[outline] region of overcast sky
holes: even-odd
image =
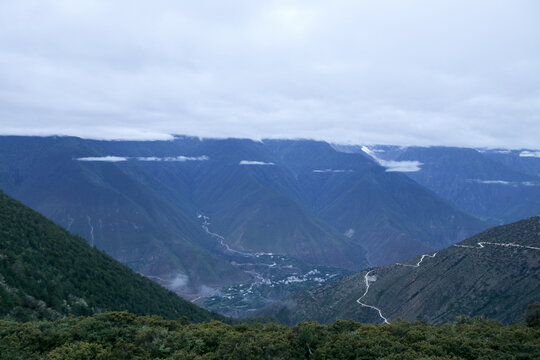
[[[445,145],[484,147],[540,148],[540,1],[457,0],[283,1],[173,1],[1,0],[0,5],[0,134],[66,134],[90,138],[165,139],[174,133],[206,137],[311,138],[354,144]]]

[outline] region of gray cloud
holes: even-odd
[[[466,181],[473,182],[482,184],[495,185],[502,185],[521,186],[519,185],[528,186],[540,186],[540,182],[526,181],[519,182],[502,180],[487,180],[473,179],[469,179]]]
[[[189,278],[186,274],[179,273],[169,282],[168,287],[170,289],[180,292],[186,288],[188,286],[189,282]]]
[[[335,169],[318,169],[311,171],[314,173],[344,173],[353,172],[353,170]]]
[[[84,157],[78,158],[75,160],[82,161],[90,161],[113,162],[117,162],[126,161],[129,159],[125,157],[113,156],[103,156],[101,157]]]
[[[385,160],[381,159],[376,156],[376,152],[381,152],[381,150],[372,150],[366,146],[362,146],[362,151],[368,155],[380,165],[386,168],[386,172],[415,172],[420,171],[423,164],[419,161],[414,160],[412,161],[399,161]]]
[[[378,159],[377,160],[381,166],[385,167],[387,172],[416,172],[421,170],[422,163],[418,161],[389,161]]]
[[[276,165],[272,162],[252,161],[249,160],[241,160],[239,163],[239,165],[263,165],[261,166]]]
[[[211,137],[289,138],[304,137],[343,143],[418,145],[456,145],[482,147],[538,148],[540,101],[540,4],[533,0],[496,1],[487,0],[440,2],[426,0],[336,1],[164,1],[51,1],[10,0],[0,2],[0,132],[4,134],[64,134],[105,139],[170,139],[172,133]]]
[[[171,157],[137,157],[136,159],[140,161],[156,161],[175,162],[198,161],[204,161],[209,160],[209,157],[205,155],[194,157],[185,156],[179,155],[181,156]]]
[[[521,157],[535,157],[540,158],[540,151],[523,151],[518,155]]]
[[[128,160],[149,161],[179,162],[194,161],[204,161],[209,160],[209,157],[205,155],[194,157],[184,156],[182,155],[174,157],[126,157],[110,155],[105,156],[97,157],[82,157],[74,159],[80,161],[92,161],[113,162],[128,161]]]

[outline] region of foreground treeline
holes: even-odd
[[[263,323],[228,325],[217,321],[201,324],[193,324],[183,320],[172,321],[153,316],[140,317],[126,312],[112,312],[85,317],[68,317],[60,320],[22,323],[0,320],[0,354],[3,359],[304,359],[309,345],[312,352],[311,359],[523,359],[540,359],[540,328],[534,323],[505,326],[493,321],[479,319],[461,318],[454,324],[438,326],[417,322],[412,323],[403,321],[388,325],[371,325],[348,321],[339,321],[326,327],[313,322],[303,323],[293,328],[272,323]]]

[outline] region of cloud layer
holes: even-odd
[[[515,182],[517,181],[496,180],[489,180],[473,179],[469,179],[466,181],[473,182],[482,184],[493,185],[508,185],[516,187],[517,186],[540,186],[540,182],[527,181]]]
[[[93,161],[112,162],[116,162],[132,160],[143,161],[156,161],[175,162],[198,161],[204,161],[209,160],[209,157],[205,155],[195,157],[183,156],[182,155],[174,157],[126,157],[107,155],[109,156],[95,157],[83,157],[75,159],[81,161]]]
[[[195,157],[185,156],[179,155],[181,156],[171,157],[137,157],[136,159],[140,161],[156,161],[177,162],[196,161],[204,161],[209,160],[209,157],[205,155]]]
[[[292,138],[314,138],[340,143],[419,145],[454,145],[482,147],[538,148],[540,101],[540,3],[535,0],[461,0],[442,2],[428,0],[334,1],[190,1],[20,0],[0,1],[0,133],[5,134],[64,134],[107,139],[170,139],[172,133],[207,137]]]
[[[337,169],[316,169],[311,172],[316,173],[344,173],[353,172],[353,170]]]
[[[115,156],[103,156],[101,157],[84,157],[78,158],[75,160],[82,161],[89,161],[94,162],[92,161],[111,162],[117,162],[126,161],[129,159],[125,157]]]
[[[523,151],[518,155],[521,157],[533,157],[540,158],[540,151]]]
[[[387,172],[416,172],[421,170],[422,163],[418,161],[389,161],[380,159],[376,159],[381,166],[385,167]]]
[[[247,160],[241,160],[239,163],[239,165],[258,165],[267,166],[276,165],[272,162],[254,161]]]
[[[366,146],[362,146],[362,151],[368,155],[382,166],[385,167],[387,172],[416,172],[421,170],[422,163],[418,161],[400,161],[384,160],[377,157],[375,153],[378,152],[382,152],[382,150],[372,150]]]

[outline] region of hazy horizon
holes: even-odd
[[[134,138],[115,138],[89,137],[73,135],[57,134],[46,134],[42,135],[24,134],[2,134],[0,131],[0,137],[5,136],[28,137],[72,137],[79,138],[84,140],[121,142],[125,141],[132,142],[172,141],[184,138],[196,138],[200,141],[209,140],[225,140],[229,139],[244,140],[249,140],[255,142],[263,142],[267,140],[300,141],[322,141],[332,145],[355,146],[396,146],[405,148],[410,147],[443,147],[470,148],[478,150],[510,150],[514,151],[525,150],[529,150],[538,151],[540,148],[513,147],[515,148],[505,147],[462,146],[456,145],[440,145],[434,144],[430,145],[402,144],[385,143],[337,142],[304,137],[295,137],[287,138],[283,137],[267,138],[260,138],[238,137],[233,136],[215,137],[200,136],[183,134],[168,134],[162,138],[161,137],[144,139]],[[530,157],[540,157],[536,155]]]

